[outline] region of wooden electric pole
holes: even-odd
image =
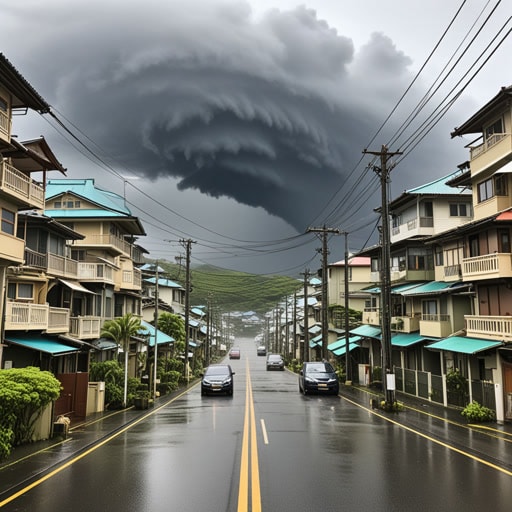
[[[328,233],[336,234],[340,234],[340,230],[335,228],[328,228],[324,226],[321,228],[308,228],[307,232],[321,233],[322,241],[322,247],[321,251],[322,255],[322,311],[321,309],[322,317],[322,339],[321,354],[322,360],[327,360],[328,332],[328,287],[327,264],[328,251],[327,238]]]
[[[389,206],[387,194],[388,185],[390,181],[389,174],[392,168],[388,168],[388,159],[393,156],[403,154],[400,152],[388,152],[387,147],[383,145],[380,152],[372,152],[365,149],[362,153],[371,154],[380,157],[380,167],[373,165],[373,169],[380,178],[381,194],[381,268],[381,330],[383,367],[383,374],[382,379],[386,402],[388,407],[392,406],[395,400],[395,377],[393,372],[391,340],[391,284],[390,267],[391,263],[390,248],[390,235]]]

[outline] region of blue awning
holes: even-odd
[[[309,340],[309,344],[310,348],[313,348],[321,344],[322,339],[322,335],[321,334]]]
[[[43,352],[53,355],[64,355],[74,353],[79,351],[79,348],[66,345],[44,337],[40,335],[27,334],[20,335],[6,335],[6,341],[26,348]]]
[[[379,337],[381,333],[381,329],[377,327],[365,324],[351,330],[350,333],[354,335],[358,335],[362,337],[366,337],[377,338]]]
[[[391,345],[395,347],[401,347],[403,348],[411,346],[418,343],[422,341],[427,341],[429,342],[436,341],[436,339],[422,336],[418,333],[400,333],[396,334],[393,334],[391,338]]]
[[[492,341],[466,337],[452,336],[454,337],[449,337],[427,346],[428,349],[449,351],[467,354],[473,354],[498,347],[504,344],[500,341]]]
[[[346,343],[345,337],[340,337],[334,342],[328,345],[327,349],[333,352],[341,347],[345,348],[344,347]],[[348,338],[349,344],[354,344],[362,338],[359,336],[352,336]]]
[[[339,347],[336,349],[332,350],[333,354],[337,356],[342,356],[346,354],[345,345],[344,343],[343,345]],[[349,352],[360,346],[358,343],[350,342],[348,348]],[[357,338],[359,337],[354,337]]]

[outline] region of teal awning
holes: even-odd
[[[377,338],[379,337],[381,333],[381,329],[377,327],[365,324],[351,330],[350,333],[354,335],[358,335],[362,337],[368,337]]]
[[[473,354],[497,347],[503,344],[501,341],[492,341],[473,338],[453,336],[454,337],[449,337],[427,346],[428,349],[449,351],[467,354]]]
[[[321,344],[322,339],[322,335],[321,334],[309,340],[309,347],[312,348],[313,348]]]
[[[392,294],[401,294],[403,291],[411,289],[424,284],[426,283],[422,282],[420,283],[417,282],[413,283],[409,283],[395,286],[391,287],[391,290],[390,290]],[[362,290],[360,291],[364,291],[368,293],[381,293],[381,288],[379,287],[373,287],[373,288]]]
[[[464,288],[469,287],[470,283],[462,283],[461,281],[455,282],[432,281],[412,288],[401,292],[403,296],[423,295],[445,293],[450,292],[457,291]]]
[[[316,334],[320,332],[321,332],[322,328],[321,325],[316,324],[310,327],[309,326],[308,332],[312,334]]]
[[[332,350],[333,354],[337,356],[341,356],[345,355],[346,351],[345,348],[345,344],[344,344],[336,349]],[[349,352],[350,352],[354,349],[359,347],[360,345],[357,343],[350,342],[348,348]]]
[[[141,325],[144,329],[140,330],[138,334],[145,335],[149,335],[148,344],[151,347],[155,345],[155,327],[151,324],[145,321],[141,321]],[[156,340],[158,345],[172,343],[176,340],[172,337],[157,329],[156,332]]]
[[[23,334],[25,335],[9,335],[5,337],[6,341],[26,348],[43,352],[53,355],[62,355],[74,353],[79,351],[79,348],[63,344],[39,335]]]
[[[327,349],[333,352],[341,347],[345,348],[344,347],[346,342],[345,337],[340,337],[334,342],[328,345]],[[350,336],[348,342],[349,340],[349,344],[351,344],[355,343],[361,339],[361,337],[359,336]]]
[[[393,334],[391,338],[391,345],[394,347],[401,347],[403,348],[411,346],[418,343],[422,341],[427,341],[429,342],[436,341],[436,339],[422,336],[418,333],[400,333],[396,334]]]

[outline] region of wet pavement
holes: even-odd
[[[173,393],[157,399],[153,407],[146,410],[137,410],[133,408],[117,411],[106,411],[88,416],[84,421],[71,423],[67,436],[58,435],[49,440],[24,445],[13,448],[11,455],[0,463],[0,504],[4,495],[11,494],[29,482],[50,472],[56,467],[80,455],[96,444],[122,431],[156,409],[161,408],[187,391],[186,387]],[[460,409],[446,408],[432,402],[424,401],[408,395],[397,394],[397,399],[405,405],[404,413],[388,413],[378,410],[376,412],[412,429],[430,433],[430,421],[434,418],[436,422],[452,427],[460,426],[467,430],[468,424],[462,415]],[[369,389],[342,385],[340,391],[340,396],[347,401],[365,409],[372,410],[372,400],[379,399],[379,395]],[[493,423],[475,427],[475,431],[484,428],[490,428],[496,433],[501,433],[507,441],[512,441],[512,423],[499,424]],[[463,446],[464,437],[457,441]],[[432,436],[436,435],[432,428]]]

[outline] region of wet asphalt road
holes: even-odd
[[[342,397],[299,395],[296,376],[287,371],[265,371],[265,357],[257,356],[254,340],[241,340],[242,359],[229,361],[236,373],[234,396],[201,397],[199,386],[193,386],[145,412],[130,410],[105,416],[84,426],[74,428],[65,442],[42,444],[37,454],[27,448],[25,458],[20,453],[0,466],[0,509],[8,511],[54,512],[59,511],[138,511],[220,512],[227,511],[314,512],[341,511],[508,511],[512,505],[512,437],[510,428],[495,426],[471,428],[455,417],[446,417],[430,405],[414,403],[397,415],[370,410],[368,395],[356,389],[342,389]]]

